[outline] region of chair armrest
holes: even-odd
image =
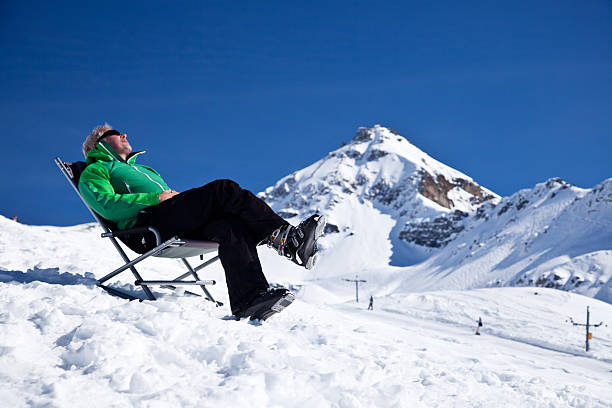
[[[155,236],[156,242],[156,246],[158,246],[162,243],[160,234],[158,230],[151,226],[146,227],[139,227],[131,229],[123,230],[119,230],[100,234],[102,238],[108,237],[117,237],[125,235],[152,232]]]

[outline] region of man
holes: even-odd
[[[152,226],[158,229],[163,240],[176,236],[189,239],[209,240],[219,243],[219,257],[225,272],[231,309],[234,317],[266,318],[292,302],[294,296],[285,289],[270,289],[262,270],[256,249],[257,245],[265,243],[276,250],[279,254],[308,269],[312,268],[317,258],[317,248],[316,241],[321,234],[325,223],[324,217],[315,214],[295,228],[278,215],[263,201],[231,180],[217,180],[203,186],[180,193],[170,188],[153,168],[134,163],[141,152],[134,153],[125,133],[120,132],[105,124],[94,129],[82,145],[87,165],[80,177],[78,188],[85,201],[101,217],[115,224],[118,229],[128,229],[142,226]],[[140,254],[154,247],[154,239],[146,234],[132,234],[123,241]]]

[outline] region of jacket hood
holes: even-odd
[[[91,164],[97,161],[115,161],[126,162],[129,164],[134,164],[136,157],[141,154],[146,152],[145,151],[133,152],[129,155],[125,161],[121,157],[106,141],[102,140],[88,153],[86,160],[87,165]]]

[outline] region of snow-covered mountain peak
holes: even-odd
[[[371,128],[359,128],[350,143],[342,146],[317,162],[282,179],[259,195],[289,218],[301,214],[304,209],[329,212],[337,205],[350,197],[362,202],[369,202],[373,206],[398,218],[406,217],[426,219],[457,210],[469,213],[474,212],[480,204],[488,200],[497,200],[499,196],[480,186],[469,177],[437,161],[415,146],[395,131],[377,125]]]
[[[436,160],[394,131],[379,125],[370,128],[359,128],[350,143],[343,145],[319,161],[280,180],[260,194],[278,213],[291,221],[295,222],[315,212],[324,213],[328,218],[327,233],[341,233],[366,235],[372,240],[377,237],[378,241],[363,245],[366,253],[370,245],[380,247],[380,242],[391,243],[371,261],[404,265],[416,263],[428,255],[422,253],[423,248],[438,248],[444,246],[461,228],[462,219],[469,214],[474,214],[484,202],[497,203],[500,197],[489,190],[480,186],[470,177]],[[372,231],[372,224],[387,225],[384,233],[378,234]]]
[[[396,142],[403,143],[410,142],[405,138],[396,131],[397,130],[387,128],[378,124],[377,124],[372,127],[359,127],[356,131],[349,144],[353,144],[355,145],[363,143],[369,143],[371,142],[375,144],[390,143]]]

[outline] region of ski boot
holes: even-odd
[[[273,315],[280,312],[294,301],[295,295],[285,288],[279,288],[273,289],[271,288],[267,290],[260,292],[250,304],[243,310],[239,311],[234,314],[235,319],[238,320],[248,317],[252,320],[260,320],[264,321]]]
[[[267,241],[268,246],[276,249],[279,254],[286,257],[295,263],[308,269],[312,269],[317,261],[318,255],[318,249],[316,243],[317,239],[322,235],[326,220],[324,216],[315,214],[300,223],[297,227],[287,224],[282,226],[273,232],[269,237]]]

